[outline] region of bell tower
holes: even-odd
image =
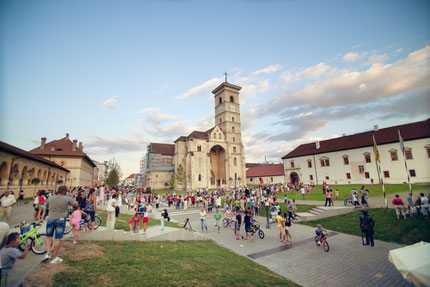
[[[242,141],[239,96],[240,87],[227,82],[227,77],[225,77],[225,81],[212,91],[215,98],[215,125],[218,125],[224,134],[226,139],[227,149],[228,172],[227,179],[231,178],[232,180],[236,180],[236,186],[246,184],[245,163],[244,149]]]

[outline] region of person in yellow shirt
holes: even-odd
[[[285,238],[285,233],[284,220],[282,216],[281,217],[281,212],[278,212],[278,214],[276,218],[274,219],[277,221],[280,234],[280,242],[284,242]]]

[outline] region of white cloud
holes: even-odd
[[[405,49],[402,48],[400,48],[394,51],[397,53],[399,53],[403,51]]]
[[[388,56],[385,54],[379,55],[375,54],[377,55],[371,55],[365,63],[363,63],[363,66],[370,66],[377,63],[384,63],[387,59],[388,61]]]
[[[148,107],[150,108],[146,108],[142,110],[141,109],[141,113],[154,112],[159,110],[159,108],[155,107]]]
[[[331,67],[322,62],[312,67],[309,67],[305,69],[299,73],[299,77],[316,78],[326,73],[330,68]]]
[[[114,96],[108,99],[103,102],[104,105],[110,108],[115,108],[116,106],[117,99],[116,101],[117,96]]]
[[[343,60],[347,62],[353,62],[357,61],[363,57],[363,56],[368,53],[363,53],[349,52],[343,56]]]
[[[213,78],[203,83],[190,89],[185,93],[180,96],[176,97],[175,99],[181,100],[189,98],[196,95],[202,95],[200,94],[210,93],[210,90],[214,88],[218,85],[222,83],[223,79],[224,78]]]
[[[144,140],[131,138],[105,138],[97,136],[93,136],[91,140],[85,143],[84,144],[84,148],[87,147],[90,153],[110,155],[111,153],[141,151],[145,149],[146,143]]]
[[[282,67],[280,64],[275,64],[277,65],[271,65],[267,67],[256,71],[250,74],[253,75],[264,74],[268,74],[273,73],[283,68]]]
[[[141,120],[142,123],[149,124],[159,124],[164,123],[170,121],[179,119],[178,116],[167,114],[165,114],[158,112],[158,108],[148,108],[141,111],[146,114],[145,118]]]

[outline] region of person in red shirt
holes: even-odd
[[[406,221],[406,214],[404,204],[402,200],[399,196],[400,195],[396,194],[394,200],[393,198],[392,203],[395,207],[396,210],[397,220],[398,218],[399,220],[401,213]]]

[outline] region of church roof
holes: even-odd
[[[399,130],[404,141],[430,137],[430,118],[424,121],[401,125],[380,129],[377,131],[370,131],[344,136],[337,138],[320,141],[320,148],[316,150],[316,146],[315,142],[311,143],[303,144],[281,158],[284,159],[302,156],[325,153],[359,148],[373,146],[373,135],[375,136],[375,140],[378,145],[399,142],[398,130]]]
[[[187,137],[189,138],[204,139],[208,139],[209,137],[207,132],[195,131],[194,131]]]
[[[242,89],[241,88],[241,87],[231,84],[227,82],[224,82],[222,83],[216,88],[211,92],[214,94],[215,94],[219,92],[223,87],[228,87],[238,90]]]
[[[93,161],[89,158],[87,154],[80,149],[76,141],[76,148],[77,149],[73,150],[73,143],[67,136],[63,138],[46,143],[43,151],[40,146],[29,151],[30,153],[40,155],[66,156],[75,156],[84,157],[93,167],[97,167],[96,166]]]
[[[155,143],[150,143],[150,153],[165,155],[169,155],[173,156],[175,152],[175,145],[173,144]]]
[[[26,151],[14,146],[8,144],[4,142],[0,141],[0,150],[17,155],[18,156],[22,157],[39,162],[57,168],[61,169],[65,171],[70,172],[67,169],[44,158]]]
[[[284,173],[283,164],[259,164],[261,165],[250,167],[246,172],[246,177],[256,177],[273,176],[284,175]]]
[[[187,137],[185,136],[181,136],[173,142],[177,143],[175,142],[179,141],[186,141]]]
[[[247,168],[249,168],[264,165],[260,163],[246,163],[245,166]]]

